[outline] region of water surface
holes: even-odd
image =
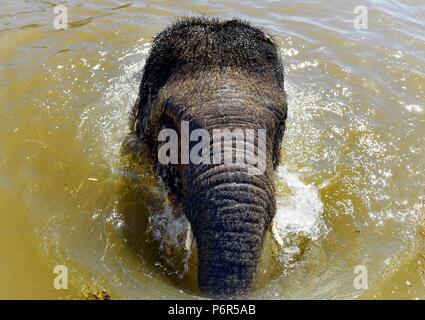
[[[278,209],[276,221],[285,245],[280,249],[268,236],[253,298],[268,299],[425,298],[424,202],[425,196],[424,162],[425,152],[425,4],[420,1],[364,1],[369,13],[368,30],[357,30],[353,26],[355,1],[186,1],[125,1],[111,0],[50,2],[4,0],[0,17],[0,298],[83,298],[89,291],[105,289],[114,298],[200,298],[196,286],[196,250],[185,251],[182,238],[186,229],[185,217],[174,217],[163,187],[143,161],[137,162],[134,155],[121,156],[120,148],[128,133],[128,114],[135,100],[142,69],[154,36],[177,17],[195,13],[205,13],[225,18],[240,17],[264,28],[275,37],[285,66],[286,88],[289,98],[289,118],[282,151],[282,163],[278,170]],[[64,264],[69,269],[69,290],[53,289],[53,267]],[[68,7],[69,25],[68,30],[55,30],[53,9],[58,3]],[[355,289],[353,268],[359,265],[367,266],[368,290]]]

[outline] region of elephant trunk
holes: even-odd
[[[249,175],[244,167],[236,164],[224,164],[194,169],[191,171],[197,178],[188,180],[193,183],[189,212],[189,216],[198,245],[198,283],[201,291],[208,295],[219,296],[237,296],[244,295],[251,288],[262,249],[263,240],[274,211],[273,187],[268,170],[262,175]]]

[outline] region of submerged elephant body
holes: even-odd
[[[244,295],[251,286],[262,249],[264,237],[275,214],[275,196],[274,171],[279,159],[279,151],[285,127],[287,108],[282,65],[275,45],[266,33],[244,22],[236,20],[222,22],[214,19],[194,18],[178,22],[160,33],[156,38],[145,66],[138,99],[134,109],[134,131],[150,146],[153,165],[170,190],[170,194],[177,204],[182,207],[191,224],[198,247],[198,285],[204,293],[214,295]],[[181,137],[185,120],[189,125],[189,132],[201,129],[213,136],[216,129],[265,131],[265,150],[258,149],[259,138],[245,140],[245,148],[254,147],[255,153],[246,152],[244,160],[254,164],[260,152],[265,152],[265,169],[257,174],[249,174],[247,165],[240,163],[217,163],[211,160],[202,163],[182,162],[183,154],[178,154],[179,164],[164,164],[158,161],[158,152],[164,142],[159,138],[163,129],[173,129]],[[212,159],[215,149],[224,154],[226,147],[214,149],[215,144],[222,144],[222,140],[211,139],[208,144],[209,152],[204,158]],[[236,156],[240,150],[234,142],[227,146]],[[197,142],[191,141],[191,147]]]

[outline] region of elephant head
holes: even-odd
[[[199,17],[180,21],[167,28],[156,37],[145,65],[138,98],[134,108],[134,132],[151,147],[152,163],[168,187],[173,198],[183,209],[191,224],[198,247],[198,283],[201,291],[208,295],[223,296],[246,294],[251,287],[261,253],[265,234],[275,214],[275,198],[274,171],[279,160],[279,151],[285,127],[287,108],[283,69],[275,44],[265,32],[240,20],[223,21]],[[199,129],[213,137],[218,129],[227,129],[231,132],[256,132],[254,138],[249,139],[245,136],[245,149],[255,150],[244,154],[245,164],[235,161],[224,163],[210,160],[216,156],[220,157],[230,149],[233,161],[241,151],[233,140],[222,148],[214,146],[223,143],[221,139],[212,138],[203,144],[207,151],[202,158],[208,160],[201,163],[188,162],[183,149],[191,149],[197,141],[190,141],[186,147],[182,141],[184,133],[192,133]],[[174,130],[180,139],[175,162],[163,163],[157,159],[164,142],[161,136],[164,129]],[[249,172],[248,163],[256,163],[261,153],[264,157],[264,167],[255,174]],[[264,148],[259,148],[260,132],[264,132]]]

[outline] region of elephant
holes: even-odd
[[[175,204],[181,207],[189,221],[198,249],[198,287],[205,296],[222,297],[244,296],[250,293],[260,257],[266,232],[272,228],[272,223],[276,210],[275,187],[275,171],[280,159],[280,153],[287,115],[287,98],[284,88],[284,71],[277,45],[268,33],[240,19],[224,20],[208,17],[192,17],[178,20],[158,34],[154,39],[144,67],[138,95],[132,114],[132,133],[149,146],[152,166],[165,183]],[[158,153],[165,142],[160,137],[164,129],[174,130],[181,137],[184,123],[190,132],[201,129],[210,134],[217,129],[265,131],[265,147],[260,151],[258,137],[246,141],[246,146],[257,147],[256,152],[246,153],[245,161],[261,152],[265,155],[265,169],[255,174],[250,174],[247,165],[235,162],[219,163],[208,161],[200,163],[189,162],[165,163],[159,161]],[[204,144],[209,152],[203,157],[210,159],[214,145],[222,142],[214,139]],[[232,140],[226,151],[240,152]],[[226,149],[217,148],[220,156]],[[178,160],[182,160],[183,154],[178,153]],[[189,141],[191,147],[197,141]]]

